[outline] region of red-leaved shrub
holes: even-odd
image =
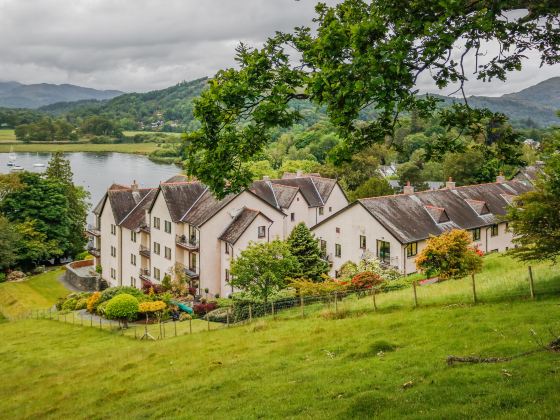
[[[217,308],[217,303],[215,302],[209,302],[207,303],[198,303],[193,306],[193,309],[196,315],[204,315],[211,311],[212,311]]]
[[[357,289],[370,288],[380,284],[384,281],[378,274],[367,271],[360,273],[356,274],[351,280],[352,286]]]

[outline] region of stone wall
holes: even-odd
[[[105,283],[98,274],[93,274],[94,268],[94,260],[84,260],[72,262],[66,265],[65,280],[74,287],[82,291],[96,291],[104,289]]]

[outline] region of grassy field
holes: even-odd
[[[157,149],[157,143],[133,143],[111,144],[96,144],[80,142],[79,143],[65,144],[26,144],[22,143],[14,146],[15,152],[53,152],[57,151],[64,152],[115,152],[141,154],[146,155]],[[0,143],[0,153],[5,152],[9,152],[12,145]]]
[[[371,298],[343,301],[339,310],[345,317],[336,320],[326,309],[309,310],[305,319],[298,318],[296,310],[286,312],[281,320],[261,319],[248,325],[151,342],[139,341],[97,329],[45,320],[0,323],[0,361],[4,380],[0,384],[0,410],[6,418],[46,417],[51,418],[155,417],[270,418],[302,417],[315,418],[470,418],[474,417],[513,418],[552,418],[558,415],[560,403],[560,353],[540,352],[505,363],[449,366],[444,362],[448,355],[509,356],[537,348],[534,333],[545,342],[552,339],[550,331],[560,332],[560,296],[556,295],[538,296],[535,301],[518,298],[527,295],[526,288],[516,290],[517,282],[526,286],[521,264],[490,255],[479,283],[495,281],[502,289],[505,300],[481,299],[484,303],[472,305],[462,291],[462,280],[431,286],[433,301],[412,310],[410,289],[378,296],[380,308],[376,313],[359,305],[371,305]],[[536,289],[551,291],[559,281],[558,274],[544,264],[535,265]],[[41,276],[32,290],[53,300],[58,293],[45,290],[46,283],[52,285],[54,277]],[[450,294],[459,304],[444,305],[436,297]],[[507,290],[518,296],[516,300],[508,301]],[[36,304],[26,297],[27,307]],[[7,290],[0,287],[0,297]],[[22,282],[10,287],[22,287]]]
[[[31,310],[40,308],[45,309],[50,307],[56,302],[58,298],[66,296],[69,292],[57,279],[62,273],[62,270],[58,269],[36,276],[32,277],[25,281],[0,283],[0,311],[6,318],[17,317]]]
[[[16,140],[15,134],[13,129],[0,129],[0,143],[7,142],[15,142]]]

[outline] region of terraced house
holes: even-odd
[[[507,207],[518,194],[528,191],[532,187],[517,181],[506,181],[501,175],[495,183],[458,187],[450,180],[442,190],[417,192],[409,185],[405,187],[403,194],[361,199],[314,226],[312,230],[320,240],[321,245],[332,264],[331,275],[335,276],[344,262],[349,261],[357,262],[366,255],[374,255],[384,263],[395,267],[405,274],[416,272],[415,257],[425,247],[427,239],[432,235],[436,236],[451,229],[464,229],[471,232],[473,244],[486,253],[506,250],[512,246],[513,235],[508,228],[508,223],[503,218]]]
[[[230,261],[251,243],[286,238],[295,224],[302,221],[311,226],[347,205],[346,198],[336,180],[301,174],[287,174],[283,179],[259,181],[240,193],[230,195],[218,201],[205,185],[197,181],[188,181],[184,176],[176,176],[151,189],[141,189],[134,183],[130,186],[112,185],[94,211],[96,222],[88,231],[95,238],[91,251],[102,270],[102,276],[112,285],[128,285],[139,287],[145,282],[161,282],[166,274],[172,277],[179,272],[184,273],[201,290],[208,289],[210,293],[225,296],[233,291],[229,284]]]

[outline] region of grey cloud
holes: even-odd
[[[233,66],[234,49],[240,40],[257,46],[277,30],[289,30],[295,26],[310,24],[314,11],[315,0],[120,0],[0,0],[0,80],[15,80],[26,83],[71,83],[99,88],[143,91],[171,86],[181,80],[188,80],[213,74],[221,68]],[[492,82],[492,92],[503,93],[521,89],[558,73],[558,67],[539,70],[530,62],[526,70],[510,79],[507,84]],[[468,84],[470,94],[488,94],[489,87],[477,81]],[[434,90],[430,80],[425,77],[419,87],[423,90]]]

